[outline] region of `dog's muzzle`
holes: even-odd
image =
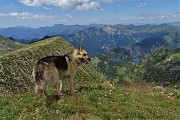
[[[87,58],[89,59],[83,59],[83,63],[88,64],[89,62],[90,60],[91,62],[91,58]]]

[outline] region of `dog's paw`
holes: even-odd
[[[60,98],[60,96],[58,95],[54,95],[55,100],[59,100]]]
[[[61,91],[60,95],[63,96],[67,95],[66,94],[66,92],[65,91]]]
[[[70,94],[73,95],[78,92],[76,91],[78,90],[71,90]]]

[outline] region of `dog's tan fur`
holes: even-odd
[[[74,50],[70,53],[66,55],[62,56],[50,56],[40,59],[35,65],[33,69],[33,81],[35,85],[35,92],[40,94],[40,95],[44,94],[47,95],[46,88],[48,86],[54,88],[56,95],[60,95],[60,91],[64,91],[64,79],[68,81],[67,82],[69,85],[71,94],[75,93],[74,92],[73,82],[73,78],[77,70],[78,66],[82,64],[84,61],[84,63],[88,63],[89,59],[88,55],[86,51],[83,47],[78,48],[80,49],[76,49]]]

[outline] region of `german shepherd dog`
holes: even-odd
[[[88,64],[88,61],[92,60],[89,58],[87,53],[83,46],[78,48],[79,49],[74,49],[72,52],[67,54],[63,56],[47,56],[43,58],[42,58],[38,61],[37,62],[33,68],[33,81],[35,85],[35,92],[41,95],[45,95],[48,96],[47,93],[46,88],[47,86],[52,87],[53,87],[56,94],[57,95],[59,96],[61,93],[61,91],[64,91],[64,80],[68,80],[67,81],[69,85],[71,94],[74,94],[75,91],[73,85],[73,78],[77,70],[78,66],[82,64],[83,63]]]

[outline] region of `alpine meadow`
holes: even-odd
[[[48,0],[0,0],[0,100],[0,120],[79,120],[164,120],[176,120],[180,119],[180,28],[179,0],[103,0],[58,0],[54,1]]]

